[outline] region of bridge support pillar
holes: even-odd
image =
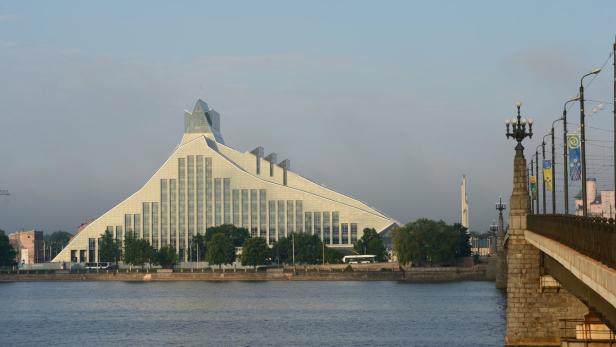
[[[507,272],[507,330],[505,340],[506,346],[536,346],[559,345],[560,337],[560,319],[571,318],[581,318],[587,311],[584,305],[563,289],[544,289],[541,285],[541,257],[540,250],[536,248],[525,239],[524,232],[526,228],[528,209],[528,197],[526,163],[523,154],[523,147],[518,144],[514,161],[514,175],[513,190],[510,202],[509,226],[506,252]]]

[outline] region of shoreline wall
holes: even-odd
[[[168,281],[287,281],[291,280],[302,281],[400,281],[421,283],[426,282],[481,281],[490,281],[487,275],[487,265],[478,265],[473,267],[443,267],[411,268],[395,271],[316,271],[305,268],[297,267],[295,271],[284,269],[271,269],[279,271],[269,271],[249,272],[228,270],[224,272],[155,272],[147,273],[143,272],[97,273],[41,273],[0,274],[0,282],[37,281]]]

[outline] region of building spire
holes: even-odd
[[[466,190],[466,177],[467,176],[463,175],[462,180],[460,191],[461,197],[461,217],[460,222],[462,226],[469,230],[469,221],[468,204],[468,200]]]

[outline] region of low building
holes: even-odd
[[[614,191],[601,191],[597,195],[597,188],[596,179],[591,178],[587,180],[586,188],[588,207],[588,215],[591,216],[610,218],[616,217],[615,198]],[[583,205],[582,196],[582,192],[579,192],[575,197],[576,215],[583,215],[582,207]]]
[[[34,230],[26,231],[22,230],[8,235],[9,241],[15,250],[16,252],[16,259],[19,264],[32,264],[41,262],[45,262],[44,238],[43,231],[38,231]]]

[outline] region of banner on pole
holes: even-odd
[[[544,160],[543,163],[543,172],[544,184],[547,190],[547,191],[551,192],[552,190],[553,185],[552,172],[552,161],[550,160]]]
[[[567,142],[569,161],[570,177],[571,181],[579,181],[581,178],[581,171],[580,148],[580,134],[567,134]]]
[[[536,176],[532,175],[531,175],[529,179],[530,179],[530,183],[531,195],[532,199],[535,200],[537,199],[537,183]]]

